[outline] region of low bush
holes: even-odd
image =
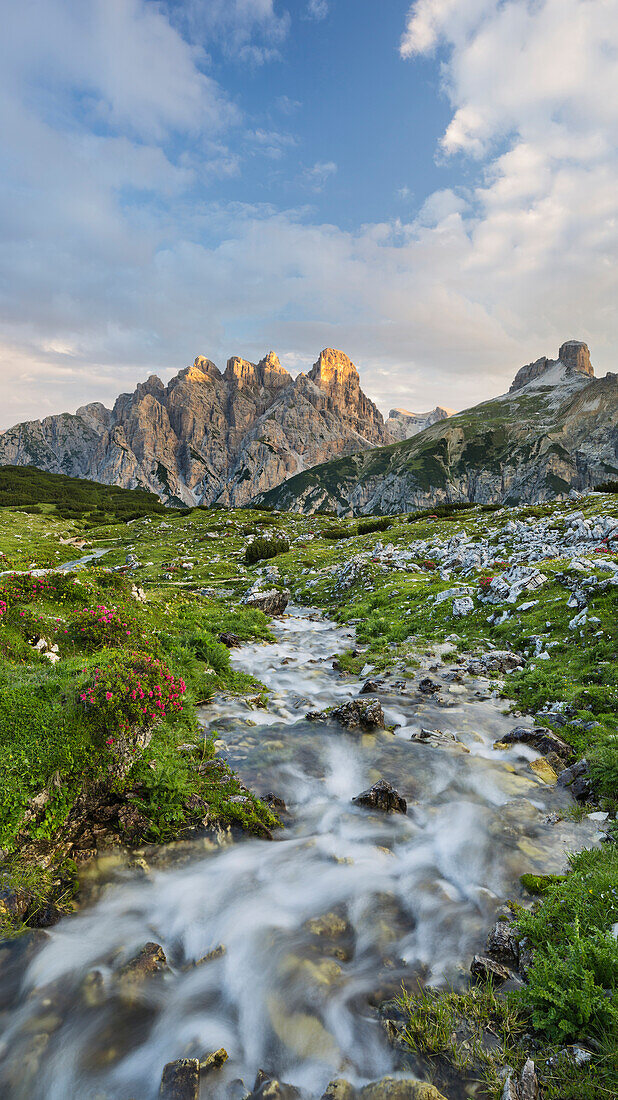
[[[383,517],[376,519],[371,519],[364,521],[359,521],[357,528],[358,535],[363,535],[379,531],[385,531],[393,526],[393,521],[387,517]]]
[[[334,526],[320,530],[320,536],[325,539],[330,540],[346,539],[351,537],[356,533],[353,528],[352,530],[342,526],[338,527]]]
[[[74,613],[68,627],[65,640],[86,652],[94,652],[99,649],[116,647],[129,644],[129,639],[136,634],[135,622],[127,617],[115,607],[109,608],[104,605],[98,605],[93,608],[86,607]]]
[[[270,539],[263,537],[257,537],[246,547],[244,558],[246,564],[254,564],[259,561],[269,559],[286,552],[290,549],[289,541],[284,538],[276,538]]]

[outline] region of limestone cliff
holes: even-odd
[[[397,513],[451,501],[506,503],[543,500],[575,490],[585,490],[618,477],[618,375],[595,379],[587,346],[575,340],[562,345],[556,361],[545,357],[519,370],[508,394],[437,422],[398,445],[378,448],[310,469],[256,499],[256,503],[306,511],[333,508],[343,511]]]
[[[391,441],[380,412],[361,390],[358,372],[349,358],[339,350],[325,349],[309,373],[292,378],[272,351],[256,365],[238,357],[230,358],[223,374],[210,359],[198,355],[193,365],[180,371],[166,386],[153,374],[132,393],[119,395],[111,411],[98,402],[81,407],[75,415],[64,414],[18,425],[0,435],[0,463],[27,465],[131,488],[142,486],[155,492],[165,501],[241,505],[285,479],[318,463]]]

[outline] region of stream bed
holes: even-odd
[[[472,955],[482,949],[492,919],[505,898],[521,898],[519,875],[561,871],[566,852],[595,841],[593,822],[555,819],[571,800],[563,790],[543,785],[528,767],[535,754],[521,745],[497,752],[492,744],[516,724],[488,681],[453,675],[456,666],[427,657],[418,673],[385,677],[378,693],[390,729],[367,735],[324,721],[308,722],[304,714],[357,697],[365,679],[342,675],[332,668],[334,655],[354,644],[352,633],[303,608],[292,612],[274,623],[276,645],[253,644],[232,652],[234,665],[258,677],[270,690],[267,709],[241,698],[220,699],[201,711],[202,724],[245,783],[263,795],[272,792],[287,803],[286,827],[271,841],[198,838],[142,857],[101,859],[80,911],[49,930],[0,948],[0,1096],[13,1100],[156,1100],[164,1064],[180,1057],[203,1057],[224,1046],[230,1058],[202,1087],[202,1100],[242,1100],[260,1068],[299,1087],[310,1100],[320,1097],[330,1079],[341,1076],[358,1085],[392,1072],[397,1062],[375,1011],[381,1001],[397,995],[401,982],[464,985]],[[120,982],[117,970],[148,942],[162,946],[170,969],[137,986]],[[353,805],[350,799],[383,777],[408,801],[408,814],[383,815]],[[442,747],[410,740],[421,728],[456,734],[460,742]],[[417,685],[428,672],[440,689],[428,696]]]

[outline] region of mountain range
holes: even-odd
[[[366,513],[398,513],[446,502],[512,503],[545,500],[573,490],[587,490],[618,476],[618,375],[609,373],[603,378],[595,378],[588,346],[572,339],[561,346],[556,360],[543,357],[519,370],[508,393],[437,422],[410,439],[319,465],[258,496],[256,504],[309,512],[328,509]]]
[[[16,425],[0,436],[0,464],[26,465],[127,488],[146,487],[167,503],[244,505],[255,495],[322,461],[392,441],[380,411],[361,389],[357,369],[345,353],[326,348],[310,371],[292,378],[272,351],[256,365],[238,357],[230,358],[223,374],[211,360],[199,356],[193,365],[180,371],[166,386],[153,374],[131,394],[121,394],[111,410],[99,403],[84,405],[74,414],[62,414]]]
[[[545,499],[571,490],[589,488],[618,475],[618,376],[595,379],[587,344],[567,340],[554,361],[544,356],[520,369],[508,393],[457,414],[439,406],[428,414],[392,409],[386,424],[376,405],[363,393],[356,367],[343,352],[325,348],[310,371],[292,378],[272,351],[256,364],[234,356],[222,373],[212,361],[200,356],[166,385],[154,374],[129,394],[120,394],[111,410],[96,402],[66,413],[16,425],[0,435],[0,464],[27,466],[124,487],[149,489],[167,503],[242,506],[252,501],[269,506],[308,511],[331,509],[365,512],[398,512],[443,501],[509,502]]]

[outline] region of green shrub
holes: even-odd
[[[456,502],[446,504],[436,505],[431,508],[427,508],[416,511],[410,514],[407,520],[409,524],[423,519],[432,518],[437,518],[446,519],[457,518],[457,514],[462,511],[468,510],[477,506],[472,502]]]
[[[358,535],[363,535],[379,531],[385,531],[393,526],[393,521],[387,517],[383,517],[376,519],[371,519],[364,521],[359,521],[357,528]]]
[[[355,533],[354,529],[349,529],[342,526],[334,526],[320,530],[320,535],[323,539],[332,540],[346,539],[352,537]]]
[[[591,778],[597,793],[600,797],[608,798],[615,802],[618,798],[618,734],[609,734],[605,739],[594,746],[587,756]]]
[[[609,480],[595,487],[595,490],[599,492],[614,493],[618,493],[618,480]]]
[[[618,1007],[607,994],[607,990],[614,990],[618,983],[618,945],[611,932],[596,932],[587,938],[580,933],[579,920],[575,920],[571,937],[567,942],[558,946],[547,943],[542,951],[538,951],[528,974],[528,981],[523,998],[530,1011],[534,1027],[556,1042],[574,1041],[590,1034],[601,1036],[608,1029],[618,1037]]]
[[[191,635],[183,640],[184,645],[197,657],[204,662],[217,673],[224,673],[230,669],[230,658],[229,649],[223,644],[218,641],[211,635],[202,633]]]
[[[290,549],[289,541],[284,538],[276,538],[270,539],[263,537],[257,537],[246,547],[244,558],[246,564],[254,564],[259,561],[269,559],[286,552]]]

